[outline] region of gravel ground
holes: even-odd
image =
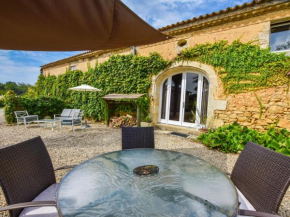
[[[100,124],[91,125],[92,127],[83,131],[79,129],[74,133],[67,126],[61,133],[58,129],[53,132],[48,128],[39,128],[34,125],[30,126],[26,131],[22,125],[18,128],[15,126],[2,126],[0,121],[0,148],[8,146],[37,136],[41,136],[48,150],[55,168],[66,165],[78,164],[94,156],[104,153],[119,150],[121,149],[121,133],[120,129],[112,129]],[[164,149],[173,150],[190,154],[199,157],[225,171],[231,171],[238,157],[238,154],[224,154],[217,151],[209,150],[201,144],[194,142],[189,139],[170,135],[163,131],[155,131],[155,141],[157,149]],[[288,191],[282,202],[279,213],[284,217],[290,217],[290,188]],[[63,176],[67,171],[56,172],[58,181],[60,181]],[[0,207],[6,204],[2,193],[0,190]],[[8,216],[8,215],[1,213],[0,217]]]
[[[4,112],[3,108],[0,108],[0,125],[3,124],[4,118]]]

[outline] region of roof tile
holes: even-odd
[[[237,5],[233,7],[229,7],[216,12],[213,12],[209,14],[203,15],[198,16],[200,17],[194,17],[190,19],[180,22],[174,23],[176,24],[171,24],[164,27],[159,28],[158,30],[162,31],[167,30],[172,28],[177,27],[181,25],[191,23],[197,20],[205,19],[211,17],[225,13],[231,12],[234,11],[248,7],[251,7],[257,4],[263,3],[269,1],[274,1],[272,0],[252,0],[251,2],[242,4],[243,5]]]

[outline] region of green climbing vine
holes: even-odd
[[[259,104],[259,118],[260,120],[262,116],[262,112],[264,107],[262,103],[260,98],[259,98],[255,92],[254,93],[255,97]]]
[[[225,92],[229,94],[232,93],[236,93],[247,92],[265,88],[283,85],[287,84],[289,88],[290,80],[287,74],[290,70],[290,58],[283,53],[273,53],[268,49],[261,49],[258,45],[254,45],[253,42],[243,43],[237,40],[230,44],[226,41],[221,41],[213,43],[200,44],[182,51],[180,55],[175,59],[178,61],[187,61],[191,60],[211,65],[216,69],[224,85]]]
[[[271,53],[269,49],[262,49],[251,42],[242,43],[238,40],[230,44],[226,41],[220,41],[213,43],[200,44],[184,50],[172,61],[166,61],[157,53],[152,53],[149,57],[128,55],[120,55],[112,56],[106,61],[93,67],[88,64],[88,69],[85,73],[79,70],[69,71],[62,75],[45,77],[40,75],[34,89],[34,97],[50,96],[59,98],[72,107],[83,108],[87,101],[87,116],[97,120],[104,120],[108,115],[108,107],[101,97],[107,94],[114,93],[140,93],[146,95],[134,103],[117,103],[115,112],[136,114],[136,102],[139,106],[141,111],[141,116],[144,120],[148,111],[150,99],[148,93],[152,80],[152,75],[156,74],[163,70],[175,61],[196,61],[213,66],[216,70],[224,86],[225,91],[227,94],[253,91],[265,88],[283,85],[290,85],[290,67],[290,58],[281,53]],[[103,91],[88,93],[88,97],[85,103],[84,93],[67,90],[67,89],[84,83],[97,87]],[[263,107],[259,102],[261,112]]]
[[[108,116],[108,108],[101,97],[107,94],[114,93],[120,93],[124,94],[135,93],[146,94],[136,102],[134,102],[127,99],[128,103],[116,103],[115,112],[136,114],[136,103],[139,105],[142,119],[146,118],[149,106],[149,101],[148,90],[151,84],[151,77],[167,67],[171,62],[163,60],[161,56],[156,53],[152,53],[149,57],[126,55],[118,55],[110,57],[108,61],[97,65],[93,68],[88,66],[88,71],[84,73],[78,70],[72,71],[68,71],[64,74],[57,77],[53,76],[44,77],[41,74],[36,84],[36,91],[38,96],[42,95],[49,96],[56,96],[64,100],[73,107],[84,109],[85,101],[84,94],[81,92],[70,91],[68,88],[80,85],[83,83],[96,87],[102,90],[101,92],[93,92],[87,93],[87,110],[88,116],[97,120],[105,120]]]

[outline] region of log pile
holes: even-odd
[[[137,120],[133,116],[127,115],[126,116],[114,117],[110,118],[110,121],[109,126],[112,128],[121,128],[123,126],[133,126],[137,125]]]

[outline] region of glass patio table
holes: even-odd
[[[69,172],[62,180],[56,194],[57,198],[57,206],[60,213],[63,217],[118,216],[122,217],[135,216],[147,216],[202,217],[211,216],[218,217],[222,216],[227,217],[237,216],[238,202],[238,198],[236,190],[230,179],[222,172],[214,166],[196,157],[182,153],[164,150],[150,149],[131,149],[108,153],[95,157],[87,161],[82,163]],[[144,165],[155,165],[159,167],[158,173],[142,176],[136,175],[133,171],[135,168]]]

